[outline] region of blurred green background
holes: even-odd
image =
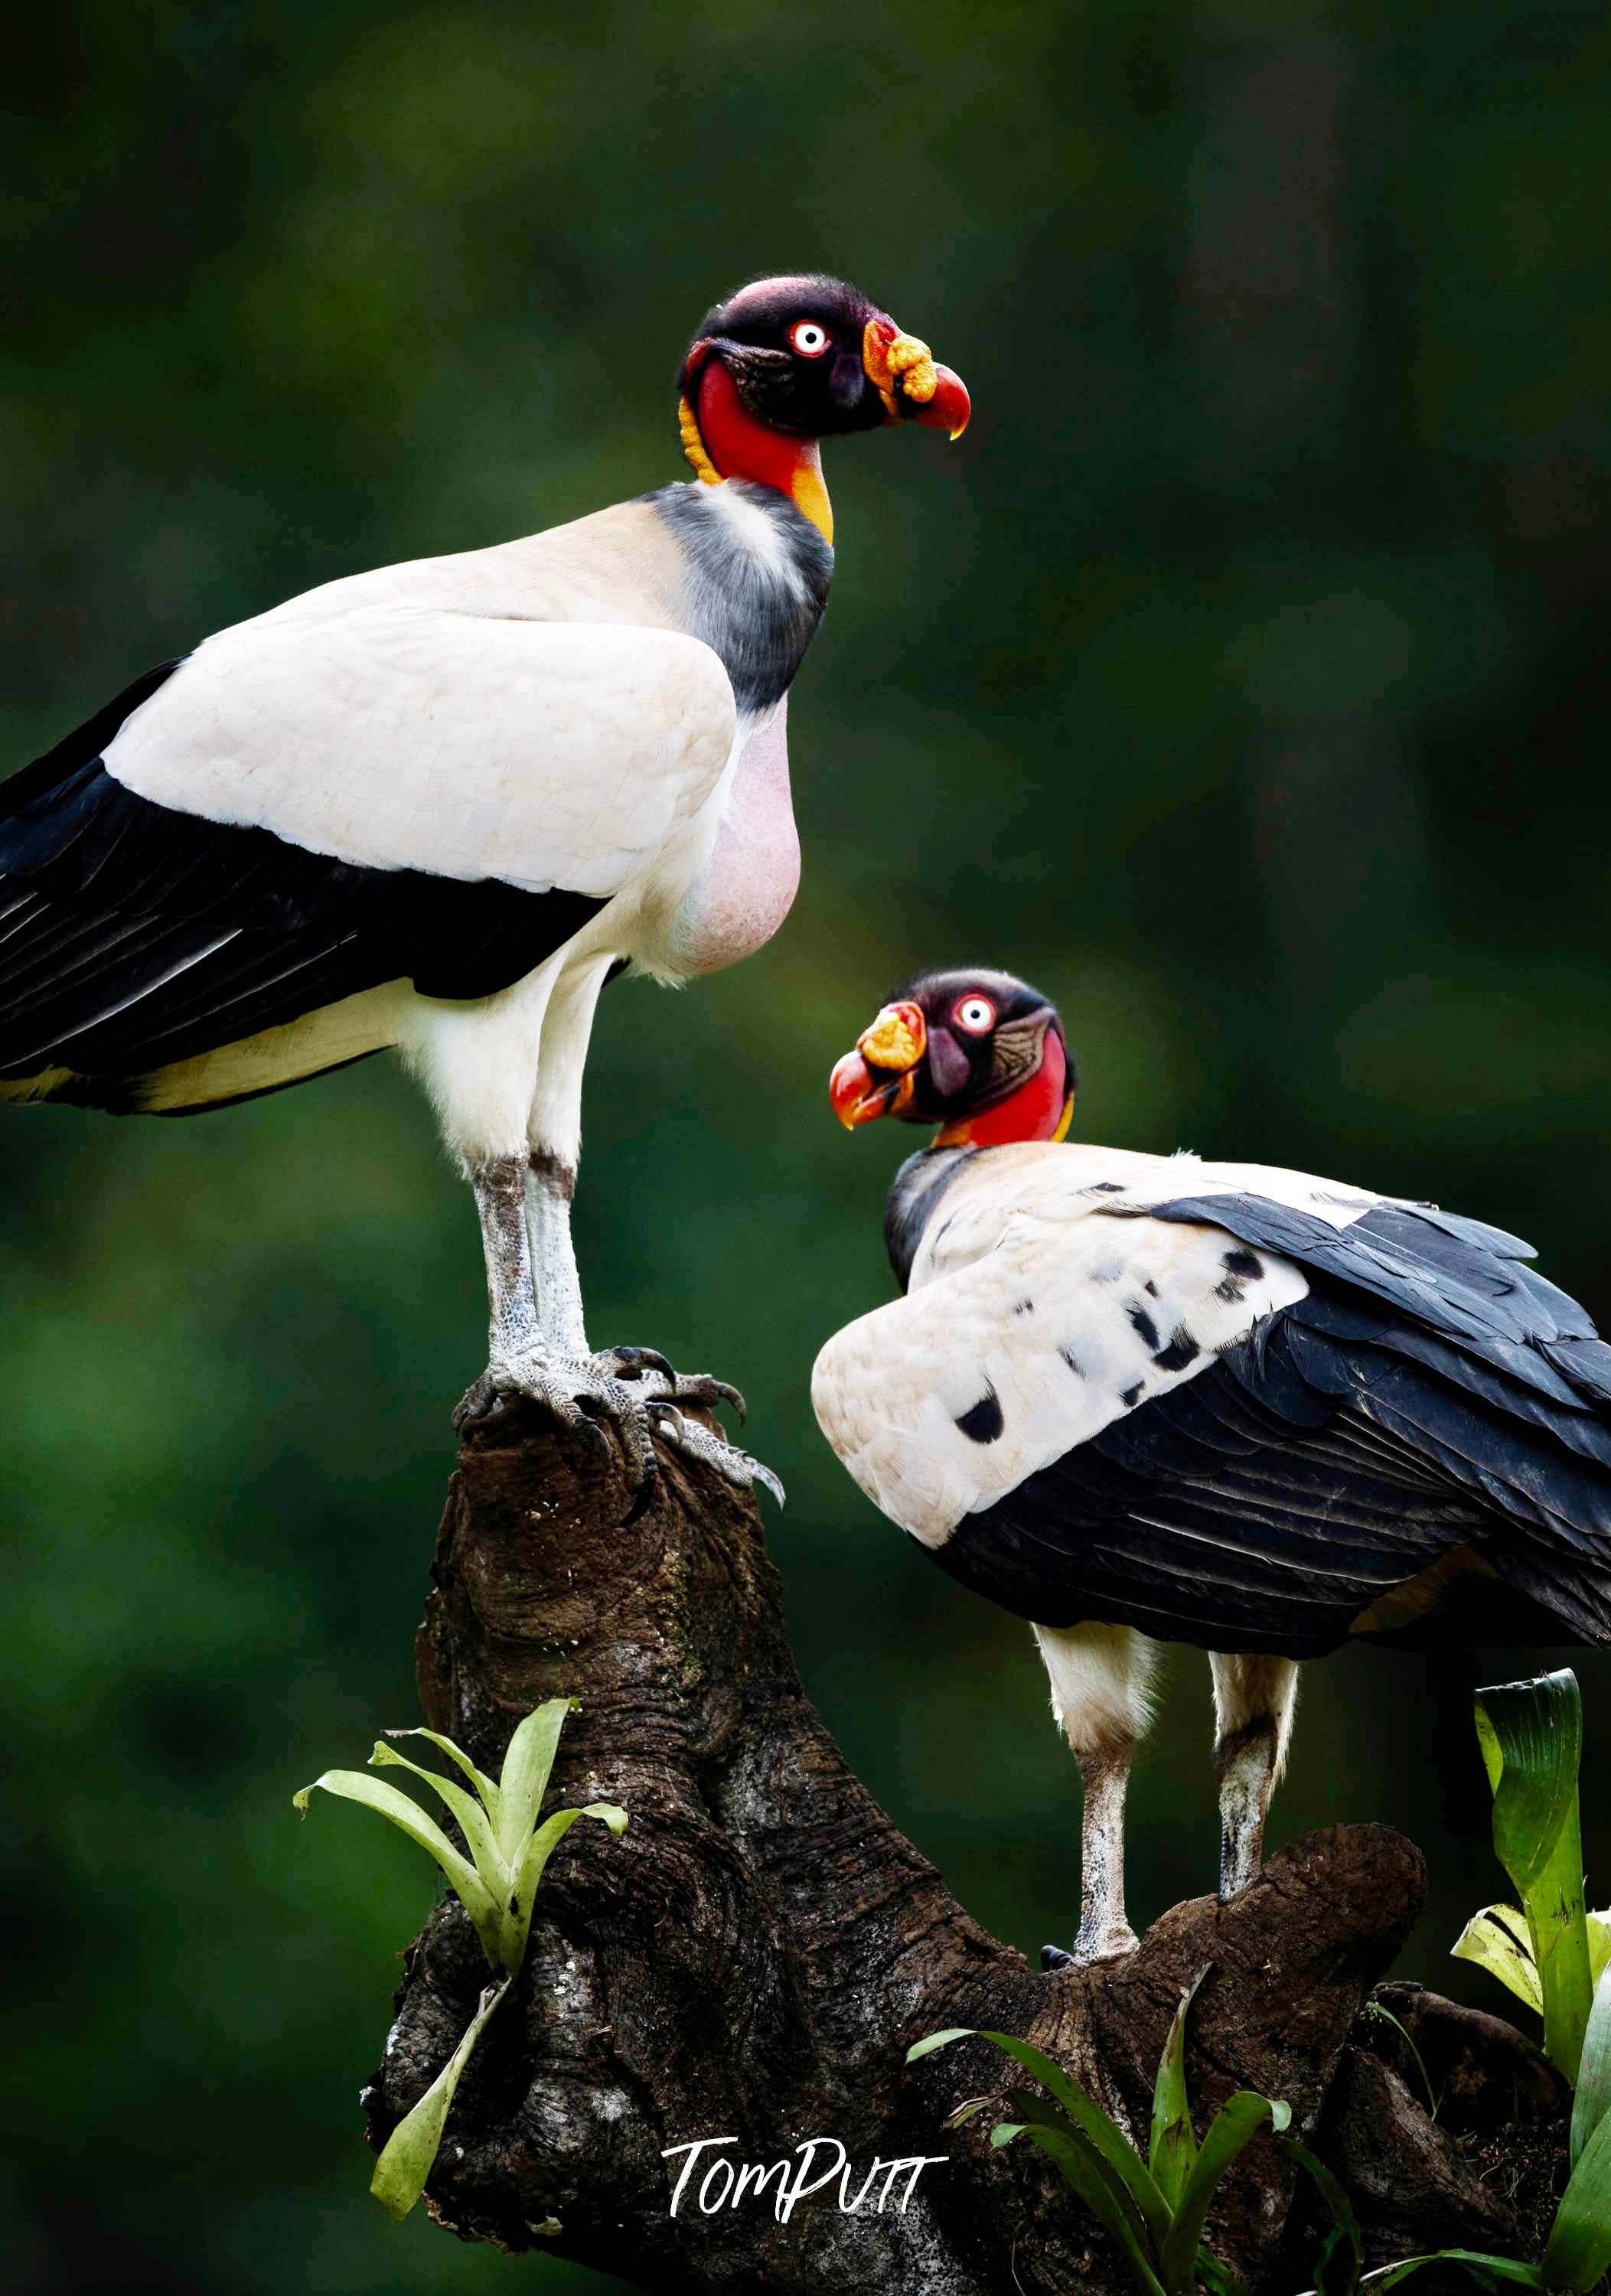
[[[404,8],[345,0],[61,5],[19,18],[7,45],[3,758],[21,765],[147,665],[304,586],[377,562],[500,540],[678,477],[672,373],[703,307],[752,269],[825,266],[859,282],[966,377],[977,413],[965,442],[875,436],[830,451],[841,557],[828,621],[796,687],[791,738],[807,875],[792,919],[761,956],[678,997],[625,983],[604,1000],[589,1078],[579,1237],[594,1337],[644,1341],[741,1380],[791,1505],[770,1528],[806,1682],[860,1772],[981,1920],[1030,1951],[1073,1925],[1078,1793],[1026,1630],[956,1590],[859,1498],[814,1431],[806,1378],[821,1340],[887,1292],[877,1217],[902,1135],[842,1136],[825,1105],[826,1070],[908,967],[974,958],[1022,970],[1060,999],[1083,1068],[1082,1136],[1288,1163],[1457,1206],[1533,1236],[1550,1271],[1611,1319],[1611,985],[1607,711],[1611,20],[1591,5],[916,4]],[[5,2132],[0,2280],[10,2292],[606,2290],[597,2276],[389,2226],[368,2196],[357,2092],[380,2051],[400,1948],[432,1898],[426,1863],[376,1824],[331,1808],[299,1828],[291,1791],[415,1713],[409,1656],[461,1389],[483,1363],[484,1302],[473,1210],[411,1086],[380,1061],[241,1111],[179,1126],[9,1111],[0,1124],[0,1365],[4,1365]],[[1467,1692],[1525,1660],[1353,1653],[1312,1670],[1272,1839],[1329,1820],[1387,1817],[1428,1851],[1434,1896],[1404,1970],[1497,2010],[1503,1998],[1445,1954],[1467,1913],[1499,1892]],[[1214,1877],[1205,1663],[1181,1652],[1134,1792],[1131,1910],[1139,1923]],[[1590,1899],[1611,1898],[1611,1660],[1587,1658]]]

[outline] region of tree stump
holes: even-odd
[[[907,2068],[908,2045],[944,2026],[998,2028],[1030,2038],[1073,2070],[1144,2142],[1155,2068],[1182,1989],[1207,1969],[1189,2023],[1188,2072],[1197,2123],[1238,2087],[1288,2101],[1295,2136],[1320,2143],[1339,2067],[1361,2082],[1361,2007],[1408,1937],[1425,1894],[1419,1852],[1383,1826],[1337,1827],[1291,1843],[1237,1899],[1177,1906],[1126,1960],[1043,1975],[979,1928],[850,1771],[800,1684],[753,1502],[672,1455],[637,1517],[618,1466],[519,1403],[469,1432],[442,1520],[416,1663],[425,1718],[494,1772],[519,1718],[545,1698],[575,1695],[551,1786],[560,1802],[619,1801],[631,1818],[621,1842],[577,1828],[555,1855],[538,1896],[526,1967],[464,2077],[426,2197],[440,2225],[515,2251],[542,2248],[668,2296],[792,2292],[793,2296],[1047,2296],[1073,2288],[1116,2296],[1130,2284],[1091,2218],[1032,2147],[990,2152],[984,2124],[941,2126],[960,2099],[1000,2089],[1007,2062],[984,2042],[962,2043]],[[488,1973],[467,1916],[449,1899],[410,1948],[384,2062],[365,2095],[377,2148],[442,2067],[466,2027]],[[1208,2225],[1210,2244],[1250,2284],[1290,2296],[1319,2231],[1292,2202],[1293,2171],[1263,2135],[1245,2153]],[[1451,2203],[1462,2228],[1475,2221],[1468,2193]]]

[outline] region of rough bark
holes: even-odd
[[[1419,1853],[1379,1825],[1334,1829],[1289,1845],[1237,1898],[1175,1906],[1126,1961],[1043,1975],[981,1930],[851,1773],[800,1685],[756,1510],[748,1499],[673,1456],[637,1520],[617,1466],[519,1406],[472,1432],[449,1491],[416,1658],[425,1717],[494,1770],[516,1721],[541,1699],[571,1693],[582,1702],[562,1742],[553,1787],[563,1801],[618,1800],[632,1821],[621,1842],[575,1828],[544,1880],[524,1972],[464,2077],[427,2195],[439,2223],[514,2251],[543,2247],[657,2292],[810,2292],[810,2296],[1039,2296],[1077,2285],[1100,2296],[1130,2284],[1083,2209],[1028,2146],[990,2153],[982,2124],[948,2134],[941,2122],[959,2099],[1000,2089],[1005,2062],[983,2043],[961,2044],[908,2069],[907,2045],[941,2026],[994,2027],[1030,2038],[1070,2068],[1144,2139],[1153,2072],[1182,1988],[1207,1969],[1191,2020],[1188,2072],[1199,2121],[1237,2087],[1289,2101],[1296,2135],[1320,2141],[1328,2095],[1366,1999],[1405,1940],[1423,1898]],[[377,2144],[438,2073],[466,2025],[486,1972],[469,1921],[451,1900],[435,1912],[408,1956],[395,2029],[366,2098]],[[668,2147],[720,2136],[736,2162],[770,2167],[810,2137],[838,2138],[849,2155],[852,2199],[874,2161],[938,2155],[902,2213],[900,2177],[878,2210],[882,2170],[854,2214],[831,2184],[777,2221],[777,2177],[740,2205],[699,2206],[704,2153],[673,2219]],[[1292,2288],[1291,2171],[1262,2136],[1228,2184],[1209,2229],[1215,2251],[1257,2287]]]

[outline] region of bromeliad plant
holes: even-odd
[[[318,1788],[380,1812],[433,1857],[470,1915],[492,1972],[469,2027],[443,2071],[393,2132],[379,2159],[370,2189],[397,2222],[416,2203],[437,2154],[449,2107],[465,2067],[484,2030],[520,1972],[527,1947],[536,1892],[553,1850],[579,1817],[594,1817],[619,1837],[629,1824],[625,1811],[608,1802],[557,1810],[538,1822],[563,1723],[577,1702],[558,1697],[538,1707],[517,1726],[496,1784],[449,1738],[428,1729],[388,1732],[388,1738],[421,1737],[444,1753],[467,1778],[472,1791],[408,1759],[382,1740],[369,1757],[373,1767],[403,1767],[432,1785],[460,1826],[469,1854],[464,1856],[412,1797],[390,1784],[350,1770],[328,1772],[292,1797],[295,1808],[306,1816],[311,1793]]]
[[[1245,2090],[1232,2096],[1215,2116],[1199,2146],[1190,2116],[1184,2067],[1185,2024],[1201,1975],[1179,2004],[1157,2070],[1146,2160],[1122,2129],[1078,2082],[1028,2042],[995,2031],[978,2031],[1035,2076],[1053,2103],[1015,2087],[1007,2092],[1014,2116],[994,2125],[990,2143],[999,2148],[1023,2135],[1045,2152],[1119,2246],[1139,2296],[1185,2296],[1200,2284],[1217,2296],[1245,2296],[1241,2283],[1202,2243],[1203,2226],[1215,2191],[1250,2138],[1266,2121],[1278,2132],[1290,2123],[1289,2107]],[[974,2033],[975,2029],[949,2029],[927,2037],[908,2050],[908,2063]],[[958,2126],[991,2105],[987,2098],[970,2101],[951,2115],[949,2125]]]
[[[1543,2019],[1545,2051],[1567,2079],[1575,2084],[1594,1989],[1611,1956],[1611,1911],[1595,1915],[1585,1908],[1578,1787],[1582,1734],[1582,1695],[1574,1672],[1563,1669],[1532,1680],[1485,1688],[1475,1693],[1476,1729],[1493,1796],[1493,1848],[1522,1898],[1522,1907],[1492,1905],[1472,1918],[1451,1950],[1495,1975]]]
[[[1458,2263],[1480,2287],[1494,2292],[1504,2284],[1568,2296],[1589,2296],[1611,2266],[1611,1970],[1599,1980],[1582,2046],[1580,2072],[1569,2135],[1570,2176],[1537,2266],[1474,2251],[1445,2250],[1364,2272],[1360,2229],[1346,2195],[1328,2170],[1288,2139],[1283,2146],[1316,2180],[1335,2219],[1317,2267],[1317,2285],[1307,2296],[1360,2296],[1363,2291],[1385,2292],[1432,2264]]]

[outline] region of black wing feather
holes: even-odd
[[[1311,1283],[1307,1297],[1266,1318],[1196,1376],[1148,1400],[961,1523],[935,1555],[954,1576],[1022,1615],[1053,1627],[1096,1617],[1211,1648],[1308,1657],[1337,1646],[1379,1601],[1452,1555],[1475,1555],[1486,1572],[1456,1571],[1435,1610],[1404,1628],[1404,1639],[1611,1643],[1611,1358],[1582,1306],[1519,1263],[1530,1248],[1505,1232],[1426,1207],[1377,1205],[1348,1228],[1261,1197],[1210,1195],[1155,1205],[1150,1216],[1224,1229],[1246,1245],[1297,1260]]]
[[[493,994],[528,974],[605,904],[560,888],[538,895],[497,880],[462,882],[422,871],[369,869],[308,852],[261,828],[211,823],[138,797],[104,772],[100,754],[128,717],[180,666],[173,662],[146,675],[47,754],[0,787],[0,1078],[28,1077],[50,1065],[114,1079],[212,1050],[385,982],[406,978],[424,996],[463,1001]]]

